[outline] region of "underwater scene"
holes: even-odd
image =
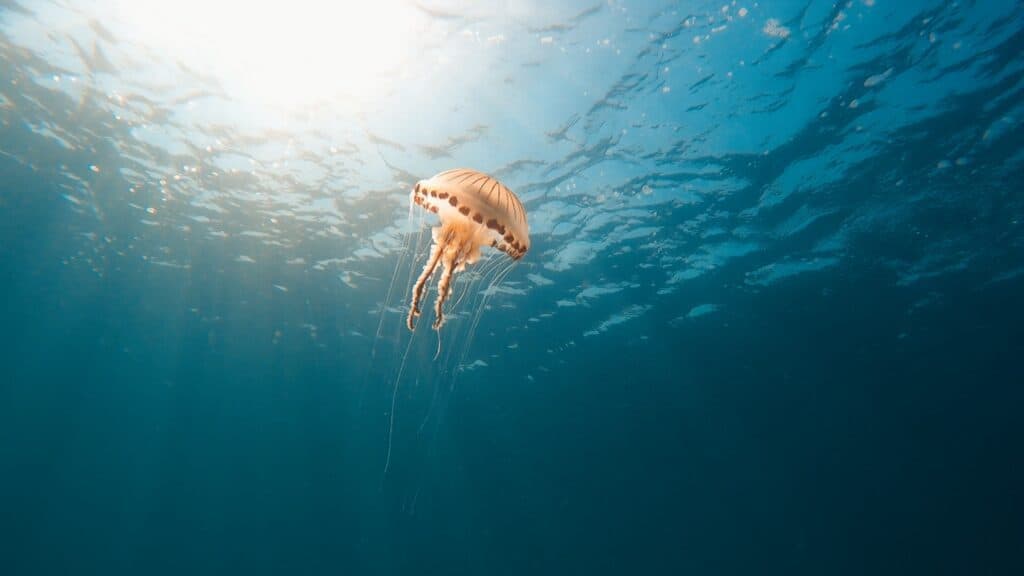
[[[481,575],[1024,574],[1024,3],[1014,0],[686,0],[267,2],[219,0],[0,0],[0,575],[353,574]]]

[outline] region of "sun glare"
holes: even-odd
[[[111,15],[124,29],[118,32],[195,71],[215,77],[233,98],[259,106],[272,106],[292,110],[320,102],[346,102],[358,106],[382,95],[409,64],[417,17],[415,7],[402,0],[373,0],[366,2],[299,0],[264,2],[228,0],[112,0]]]

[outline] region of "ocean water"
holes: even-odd
[[[0,574],[1024,574],[1024,87],[1024,5],[1015,1],[854,0],[479,2],[382,0],[371,3],[135,2],[112,0],[6,0],[0,14]],[[492,249],[456,277],[446,325],[433,331],[433,287],[415,333],[405,327],[411,285],[424,263],[436,217],[408,203],[415,182],[463,165],[490,173],[519,195],[528,213],[532,248],[518,263]]]

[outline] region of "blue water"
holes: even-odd
[[[1024,574],[1024,429],[1024,5],[1011,1],[523,2],[396,2],[373,15],[301,2],[272,10],[198,2],[149,6],[113,0],[7,0],[0,12],[0,574]],[[426,311],[415,334],[404,328],[410,286],[423,263],[434,216],[408,208],[414,182],[460,165],[487,171],[518,193],[528,212],[532,249],[496,283],[508,259],[495,251],[459,276],[440,342]]]

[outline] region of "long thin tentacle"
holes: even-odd
[[[407,319],[407,327],[413,331],[415,326],[414,319],[421,314],[420,305],[426,283],[433,274],[445,251],[441,244],[435,243],[432,248],[431,255],[421,274],[414,285],[412,302]]]
[[[482,297],[473,318],[471,322],[458,366],[462,366],[465,362],[471,348],[483,311],[486,307],[491,296],[495,293],[507,274],[514,268],[516,262],[512,260],[506,260],[503,264],[486,289],[481,292]],[[454,377],[451,383],[453,389],[455,382]]]
[[[392,303],[391,300],[401,267],[406,256],[410,248],[411,238],[410,234],[404,233],[400,230],[399,232],[402,236],[402,247],[399,253],[399,258],[395,265],[391,280],[384,300],[381,307],[378,324],[371,350],[371,358],[375,358],[377,346],[384,326],[384,320],[389,307]],[[412,223],[413,213],[410,207],[408,222]]]

